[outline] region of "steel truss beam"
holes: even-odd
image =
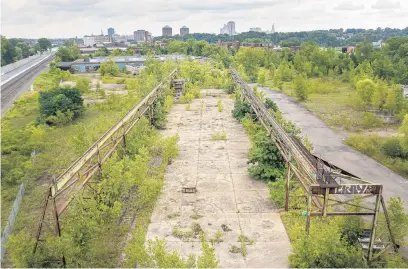
[[[84,188],[98,171],[100,176],[102,165],[109,158],[116,149],[118,145],[122,143],[125,151],[126,149],[126,136],[143,115],[147,114],[151,122],[153,114],[154,105],[157,99],[163,92],[164,87],[170,84],[172,77],[177,73],[177,67],[162,81],[153,89],[136,105],[131,109],[115,124],[97,140],[94,144],[53,182],[47,192],[41,217],[36,236],[36,242],[34,248],[34,254],[38,246],[38,242],[42,241],[41,237],[47,213],[47,211],[51,211],[51,215],[53,216],[55,225],[55,235],[60,236],[61,232],[59,219],[61,215],[69,205],[73,198],[73,195]],[[62,260],[65,266],[64,256]],[[51,203],[53,208],[49,208]]]
[[[285,210],[289,211],[290,187],[290,183],[293,177],[299,182],[307,198],[306,207],[306,232],[309,232],[311,216],[373,216],[369,247],[366,260],[370,262],[380,255],[373,256],[373,248],[375,239],[378,216],[381,206],[386,219],[387,226],[394,250],[398,249],[392,232],[386,207],[382,194],[383,185],[379,184],[374,184],[361,179],[354,175],[310,153],[298,139],[286,133],[285,131],[274,117],[266,108],[262,102],[255,94],[251,88],[244,82],[236,70],[231,67],[230,72],[235,82],[239,87],[241,91],[241,98],[249,103],[252,111],[256,113],[258,119],[264,127],[286,162],[286,172],[285,189],[286,193],[285,206]],[[367,212],[328,212],[329,207],[346,205],[358,207],[369,211]],[[370,197],[376,197],[375,209],[355,205],[349,202],[368,198]],[[362,184],[343,184],[336,181],[336,178],[357,181]],[[345,199],[344,195],[366,195],[362,197],[356,197],[350,200]],[[338,200],[330,198],[330,195],[335,195]],[[316,207],[319,211],[313,211],[312,206]],[[330,205],[329,201],[336,201]]]

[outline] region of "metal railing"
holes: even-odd
[[[231,73],[235,81],[241,89],[245,99],[249,102],[251,106],[255,111],[259,119],[267,130],[269,135],[271,135],[273,140],[276,142],[278,147],[286,161],[292,159],[296,162],[298,173],[302,175],[302,179],[306,180],[305,184],[309,185],[316,182],[316,169],[309,159],[291,137],[281,126],[277,121],[269,112],[261,100],[257,97],[253,91],[242,79],[234,68],[230,68]]]

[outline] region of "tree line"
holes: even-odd
[[[245,32],[232,36],[225,34],[194,33],[183,36],[175,35],[170,39],[186,41],[190,39],[201,40],[211,43],[216,43],[219,39],[223,42],[229,42],[237,40],[241,42],[271,42],[282,47],[295,46],[299,46],[303,43],[311,41],[321,46],[329,46],[333,47],[340,46],[354,46],[358,43],[366,40],[373,42],[381,40],[385,40],[391,37],[400,36],[408,36],[408,27],[401,29],[392,28],[362,29],[341,29],[320,30],[293,32],[280,32],[269,34],[262,32],[252,32],[254,31]],[[159,40],[169,39],[170,38],[161,36],[154,39]]]
[[[23,39],[17,38],[12,38],[8,39],[1,35],[1,66],[3,66],[31,56],[39,52],[41,53],[51,48],[51,43],[48,39],[44,38],[40,38],[35,45],[27,42]]]

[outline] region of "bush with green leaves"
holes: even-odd
[[[363,112],[362,119],[362,126],[365,128],[375,128],[379,127],[383,124],[383,120],[381,118],[377,117],[375,113],[367,112]]]
[[[50,125],[54,124],[55,122],[66,123],[78,117],[84,111],[83,102],[79,89],[75,88],[57,88],[50,91],[40,92],[39,103],[40,117],[40,121],[43,121]]]
[[[284,176],[285,167],[283,158],[275,144],[273,140],[263,132],[259,132],[254,138],[253,142],[253,146],[250,151],[249,156],[249,161],[247,161],[253,165],[247,169],[250,175],[257,179],[268,181],[274,181],[279,178]]]
[[[382,144],[381,148],[384,153],[389,156],[395,158],[403,158],[407,155],[404,151],[401,145],[400,140],[399,138],[395,137],[390,137]]]
[[[269,98],[265,98],[264,104],[266,108],[272,110],[273,112],[277,112],[279,109],[277,105],[273,100]]]
[[[240,120],[245,117],[245,115],[249,114],[250,112],[250,104],[244,101],[242,101],[239,99],[238,98],[235,102],[233,111],[232,109],[232,114],[235,119]]]

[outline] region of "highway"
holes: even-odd
[[[14,101],[19,98],[22,94],[30,89],[32,84],[38,75],[44,70],[48,67],[48,63],[54,58],[54,53],[45,53],[42,55],[35,55],[12,64],[2,67],[1,72],[1,117],[11,108]]]

